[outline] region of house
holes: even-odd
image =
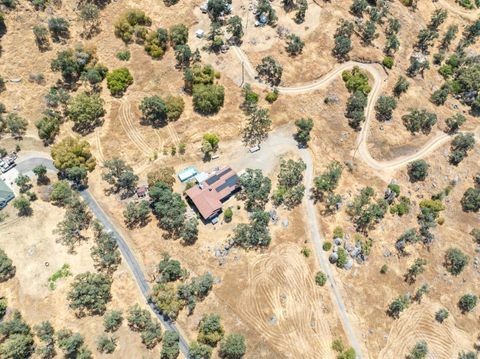
[[[13,192],[7,185],[4,181],[0,179],[0,209],[3,209],[8,203],[8,202],[14,198],[14,194]]]
[[[148,192],[148,186],[145,185],[137,187],[136,191],[137,197],[142,198],[146,196]]]
[[[238,175],[231,168],[227,166],[212,173],[202,182],[186,191],[187,196],[200,213],[204,220],[211,220],[221,212],[224,201],[225,202],[240,188]]]

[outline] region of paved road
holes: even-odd
[[[180,340],[179,347],[185,358],[188,358],[188,344],[174,323],[164,319],[163,317],[148,300],[150,291],[149,285],[138,262],[128,244],[119,232],[100,206],[95,200],[88,190],[82,190],[80,194],[98,220],[102,223],[106,230],[110,232],[116,239],[120,250],[123,256],[134,276],[134,278],[147,302],[163,325],[168,330],[172,330],[178,333]],[[27,155],[27,157],[22,158],[17,165],[17,170],[23,174],[33,174],[32,169],[36,166],[43,164],[51,171],[57,172],[50,158],[37,155]]]

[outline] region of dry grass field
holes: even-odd
[[[248,358],[336,358],[331,342],[340,337],[347,343],[347,336],[328,285],[321,287],[315,284],[315,274],[319,269],[303,206],[290,211],[279,209],[279,222],[271,225],[272,243],[267,249],[246,251],[235,247],[223,261],[214,252],[225,245],[237,224],[249,221],[243,203],[235,198],[228,202],[235,214],[231,223],[199,225],[199,238],[193,246],[185,246],[179,241],[165,240],[154,216],[145,227],[131,230],[125,226],[122,213],[127,201],[105,194],[106,184],[101,178],[103,160],[119,157],[130,163],[144,184],[148,172],[162,166],[173,166],[177,172],[191,165],[206,170],[233,162],[245,149],[239,140],[246,118],[241,109],[241,64],[232,49],[219,55],[202,51],[202,61],[211,65],[222,74],[218,82],[225,87],[225,104],[217,115],[205,116],[194,112],[191,98],[183,91],[183,72],[176,69],[174,52],[170,48],[162,60],[152,60],[140,45],[127,45],[132,57],[126,63],[114,56],[127,46],[114,35],[114,24],[120,14],[129,9],[143,9],[153,20],[152,29],[182,23],[189,27],[189,42],[192,49],[205,47],[207,40],[194,37],[196,29],[209,29],[209,18],[198,9],[203,1],[184,1],[168,8],[159,0],[113,1],[101,12],[100,33],[87,41],[80,36],[82,26],[77,17],[76,1],[70,0],[48,5],[46,11],[35,11],[28,0],[19,0],[17,8],[6,14],[7,33],[1,38],[0,74],[6,81],[6,91],[0,93],[0,102],[29,121],[27,132],[20,144],[23,151],[50,153],[39,141],[35,124],[45,107],[44,94],[61,77],[50,70],[50,63],[59,51],[80,42],[95,48],[98,59],[112,69],[127,66],[135,80],[122,98],[112,98],[103,82],[101,95],[105,102],[106,116],[102,125],[86,136],[99,165],[89,176],[89,189],[120,231],[135,254],[147,278],[153,281],[153,273],[163,252],[167,252],[194,276],[209,272],[215,277],[214,291],[189,316],[183,311],[177,320],[178,327],[189,341],[196,339],[200,319],[204,313],[219,313],[227,333],[238,332],[246,336]],[[480,294],[480,269],[478,249],[468,233],[480,223],[479,213],[463,213],[459,202],[480,169],[479,144],[457,168],[448,164],[449,141],[424,158],[431,166],[427,181],[411,184],[405,166],[395,171],[374,171],[355,155],[358,132],[350,128],[344,114],[348,93],[340,76],[323,88],[299,95],[281,95],[273,105],[264,101],[267,90],[259,90],[261,105],[270,109],[272,132],[294,131],[293,122],[299,118],[311,117],[315,123],[308,149],[313,157],[314,175],[319,175],[330,161],[351,161],[356,166],[352,172],[344,170],[337,192],[349,203],[362,187],[370,186],[381,196],[390,181],[395,180],[412,203],[412,211],[402,218],[388,213],[370,234],[374,244],[368,260],[348,271],[331,266],[365,358],[399,359],[405,357],[419,339],[427,340],[430,358],[455,359],[460,351],[471,351],[480,334],[479,309],[463,315],[457,307],[459,295],[469,292]],[[67,327],[83,334],[89,347],[94,350],[96,337],[102,332],[102,317],[75,318],[65,299],[73,277],[59,281],[56,290],[47,289],[47,278],[65,263],[70,265],[73,275],[93,269],[89,243],[83,243],[76,254],[69,254],[52,232],[63,216],[63,210],[39,199],[33,205],[33,217],[18,218],[12,206],[7,207],[8,219],[0,225],[0,245],[17,266],[16,277],[0,285],[0,296],[7,296],[10,307],[19,309],[30,325],[49,319],[57,329]],[[310,1],[305,22],[300,25],[293,21],[293,13],[285,13],[279,0],[271,2],[279,18],[277,27],[253,27],[254,18],[247,0],[233,0],[233,12],[243,18],[245,29],[242,48],[254,66],[266,55],[274,56],[283,66],[282,86],[305,84],[321,77],[339,65],[331,52],[338,21],[343,18],[354,20],[349,10],[352,1]],[[410,88],[399,100],[391,121],[382,123],[372,118],[367,145],[373,159],[384,161],[415,153],[430,139],[444,131],[446,118],[460,111],[468,118],[462,130],[473,131],[480,125],[479,119],[470,115],[467,107],[450,96],[444,106],[435,106],[428,98],[444,82],[433,64],[423,75],[410,80]],[[401,22],[399,49],[395,56],[395,65],[381,85],[381,94],[390,94],[399,75],[405,74],[418,31],[427,24],[433,11],[442,5],[437,2],[418,2],[418,11],[412,12],[396,0],[391,2],[390,13]],[[417,227],[418,203],[447,186],[454,179],[458,182],[445,201],[444,223],[433,229],[436,239],[429,247],[419,244],[409,247],[410,256],[398,256],[394,242],[408,228]],[[143,97],[177,95],[185,99],[185,109],[179,120],[158,128],[142,124],[139,105]],[[146,304],[127,265],[123,263],[113,277],[112,300],[107,307],[125,311],[133,303]],[[49,51],[39,52],[31,28],[40,23],[45,24],[54,14],[70,20],[70,39],[64,44],[54,43]],[[117,333],[118,346],[113,356],[94,354],[99,358],[160,358],[160,345],[149,351],[142,344],[138,333],[132,333],[125,323]],[[400,117],[415,106],[437,113],[438,122],[429,134],[410,135]],[[423,283],[428,283],[432,288],[420,304],[414,302],[396,321],[385,314],[389,303],[399,295],[413,292]],[[324,238],[331,241],[333,229],[340,225],[352,239],[355,231],[343,205],[337,214],[325,216],[322,203],[316,205]],[[382,30],[371,46],[365,48],[354,34],[351,60],[382,62],[385,37]],[[470,265],[457,277],[448,274],[443,264],[445,251],[452,246],[458,247],[470,257]],[[204,162],[200,150],[203,133],[214,132],[221,138],[218,161]],[[277,33],[281,26],[300,36],[305,43],[303,53],[293,58],[285,51],[285,39]],[[427,260],[426,269],[411,286],[402,279],[407,269],[418,256]],[[447,20],[440,28],[441,35],[450,24],[466,25],[467,20],[450,12]],[[280,154],[275,155],[268,174],[274,183],[279,169]],[[435,311],[446,307],[451,315],[442,325],[434,319]],[[62,124],[57,141],[73,133],[70,122]],[[12,151],[17,142],[5,135],[0,141],[0,146]],[[46,80],[40,84],[29,81],[29,75],[42,72]],[[186,153],[171,155],[171,147],[186,144]],[[339,99],[336,103],[326,104],[324,99],[333,94]],[[308,258],[301,253],[304,247],[313,251]],[[185,186],[176,182],[175,190],[180,193]],[[381,275],[380,269],[386,263],[389,271]],[[477,44],[469,49],[478,54]],[[288,218],[287,228],[280,222]]]

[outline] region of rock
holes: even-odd
[[[350,253],[351,252],[354,250],[354,246],[350,243],[346,242],[345,243],[344,247],[346,251]]]
[[[337,245],[341,245],[343,242],[343,240],[342,239],[337,237],[337,238],[334,239],[334,243]]]
[[[335,245],[333,247],[333,252],[337,252],[338,251],[338,247],[339,246]]]
[[[338,258],[338,254],[334,252],[335,253],[333,253],[329,256],[329,260],[332,264],[337,262]]]
[[[278,321],[278,318],[274,315],[270,318],[269,323],[271,325],[277,325]]]
[[[351,257],[354,258],[358,256],[361,253],[361,249],[357,247],[353,249],[350,253]]]
[[[352,258],[349,258],[345,264],[344,267],[344,269],[349,270],[352,268],[353,264],[354,263]]]
[[[288,219],[284,219],[282,222],[282,226],[286,228],[287,226],[288,228],[289,223]]]

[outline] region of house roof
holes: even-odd
[[[207,219],[221,210],[223,201],[230,197],[239,187],[237,174],[229,167],[225,167],[213,173],[201,183],[187,190],[186,194],[192,201],[204,219]]]
[[[13,192],[3,180],[0,180],[0,202],[7,202],[13,198],[14,198],[14,194]]]

